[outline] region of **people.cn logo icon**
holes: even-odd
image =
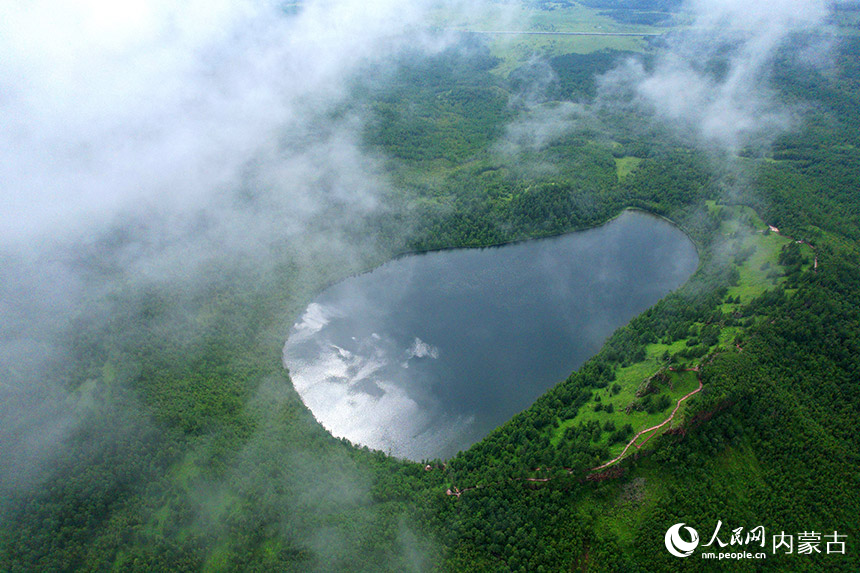
[[[699,541],[699,536],[696,530],[682,523],[678,523],[670,527],[667,531],[665,537],[665,545],[668,551],[673,555],[677,557],[686,557],[690,556],[698,545]],[[683,526],[691,538],[689,542],[682,538],[680,531]]]

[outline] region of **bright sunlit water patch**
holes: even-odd
[[[334,435],[412,460],[448,457],[478,440],[532,402],[598,351],[609,334],[687,280],[699,263],[694,246],[681,231],[664,220],[641,213],[629,212],[603,227],[560,237],[494,248],[446,251],[399,258],[369,273],[346,279],[323,292],[307,309],[294,326],[284,349],[284,360],[298,393],[320,422]]]

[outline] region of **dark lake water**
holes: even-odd
[[[680,230],[664,220],[639,212],[626,212],[605,226],[564,236],[492,248],[443,251],[399,258],[365,274],[346,279],[321,293],[294,326],[284,348],[284,360],[297,391],[316,417],[333,435],[401,457],[416,460],[450,457],[478,440],[523,409],[596,353],[612,332],[687,280],[699,263],[694,245]]]

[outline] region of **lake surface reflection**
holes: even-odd
[[[403,257],[364,274],[346,279],[321,293],[294,326],[284,348],[284,362],[301,397],[315,416],[332,434],[400,457],[417,460],[449,457],[477,441],[524,408],[596,353],[611,333],[686,281],[699,264],[695,246],[677,227],[655,216],[629,211],[605,226],[564,236],[492,248],[453,250]]]

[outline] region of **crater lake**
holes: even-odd
[[[480,249],[457,249],[400,257],[364,274],[348,278],[323,291],[307,308],[292,329],[284,348],[284,363],[299,394],[321,424],[334,435],[400,457],[418,461],[449,457],[475,442],[519,412],[597,353],[611,333],[686,281],[699,265],[695,246],[681,230],[664,219],[637,211],[627,211],[601,227],[550,238]]]

